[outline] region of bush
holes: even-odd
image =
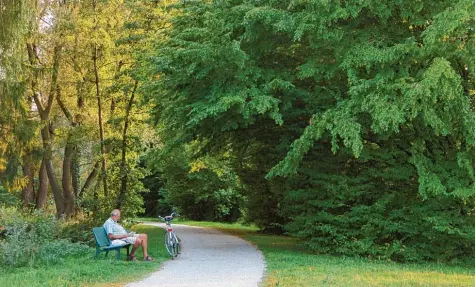
[[[373,162],[367,166],[363,160],[354,160],[341,156],[325,157],[325,152],[320,152],[320,162],[308,161],[301,169],[301,173],[288,181],[289,190],[285,197],[286,205],[282,205],[282,212],[291,219],[285,226],[286,232],[304,240],[307,246],[315,252],[367,257],[379,259],[388,259],[399,262],[415,262],[426,261],[463,263],[474,262],[474,196],[465,201],[454,196],[434,195],[423,200],[418,193],[418,181],[411,178],[412,172],[411,165],[402,170],[396,166],[386,169]],[[332,165],[341,162],[339,169],[332,169]],[[405,160],[403,156],[397,155]]]
[[[0,242],[0,264],[13,267],[30,266],[38,264],[54,264],[60,262],[64,256],[78,254],[82,254],[88,251],[88,247],[82,244],[73,243],[68,239],[60,239],[60,225],[58,220],[51,214],[45,214],[37,211],[31,214],[24,214],[15,208],[6,208],[0,207],[0,225],[5,227],[4,236]]]
[[[94,246],[95,242],[92,233],[92,228],[103,225],[103,224],[106,219],[100,219],[95,217],[88,217],[85,213],[78,212],[75,216],[67,221],[60,221],[59,226],[60,238],[65,238],[69,239],[73,242],[86,244],[90,246]]]
[[[84,245],[85,244],[73,243],[67,239],[60,239],[53,241],[47,242],[41,246],[38,252],[38,261],[42,263],[42,264],[51,265],[62,262],[66,256],[71,256],[85,254],[89,253],[90,250],[88,246]]]

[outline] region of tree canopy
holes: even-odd
[[[434,258],[438,255],[422,255],[423,249],[438,243],[430,238],[447,236],[448,243],[457,238],[469,249],[474,233],[474,48],[474,3],[470,1],[444,1],[430,2],[394,1],[384,3],[353,1],[340,2],[304,1],[213,1],[209,2],[186,2],[173,7],[182,11],[163,34],[165,39],[156,42],[156,51],[146,68],[152,80],[144,89],[156,101],[156,116],[164,143],[163,156],[179,150],[181,145],[196,142],[195,158],[225,154],[236,173],[247,197],[249,219],[266,229],[284,229],[306,239],[314,249],[344,253],[370,254],[401,259]],[[414,231],[417,225],[425,226],[422,231]],[[429,244],[416,238],[425,238]]]

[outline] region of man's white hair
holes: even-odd
[[[115,209],[111,212],[111,216],[116,216],[120,214],[120,210],[119,209]]]

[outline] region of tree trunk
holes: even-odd
[[[71,164],[74,151],[73,145],[71,141],[73,137],[69,133],[68,137],[64,152],[63,167],[62,185],[64,194],[65,205],[64,210],[66,217],[70,217],[70,216],[74,215],[75,209],[75,199],[71,183]]]
[[[67,164],[68,166],[63,165],[63,189],[65,194],[65,198],[69,198],[72,193],[75,199],[78,193],[79,177],[79,165],[77,145],[72,141],[73,131],[70,131],[68,135],[67,142],[65,147],[64,164]],[[58,85],[57,90],[57,100],[58,104],[66,117],[69,121],[73,129],[78,126],[69,110],[67,108],[63,101],[60,87]],[[67,210],[70,210],[69,204],[67,199]],[[71,190],[71,182],[73,190]],[[69,216],[70,214],[66,214]]]
[[[81,155],[77,144],[75,144],[73,150],[73,155],[71,163],[72,183],[73,191],[75,198],[77,198],[80,191],[79,189],[80,181],[80,168],[79,163],[80,155]]]
[[[92,55],[93,63],[95,78],[95,82],[96,94],[98,105],[98,120],[100,136],[100,146],[102,169],[102,174],[101,174],[103,182],[104,194],[107,198],[108,194],[107,182],[106,163],[104,143],[104,134],[102,116],[102,104],[100,94],[99,76],[99,72],[97,63],[98,57],[98,49],[97,44],[94,44]],[[98,21],[95,15],[94,22],[96,31],[98,28]],[[94,12],[96,12],[97,0],[93,0],[93,6]]]
[[[93,50],[93,58],[95,78],[96,94],[98,105],[98,121],[100,137],[100,150],[101,154],[102,172],[101,176],[103,181],[104,194],[107,198],[108,194],[107,182],[106,163],[104,143],[104,135],[102,115],[102,104],[100,95],[99,80],[99,75],[97,63],[98,50],[96,45]]]
[[[54,199],[56,205],[57,215],[60,216],[64,213],[64,209],[65,203],[63,194],[61,189],[56,179],[54,172],[54,168],[51,159],[51,145],[49,137],[49,127],[44,127],[41,132],[43,140],[44,149],[45,151],[44,159],[46,167],[46,170],[49,182],[52,189]]]
[[[48,176],[46,170],[46,162],[43,158],[40,168],[39,175],[39,187],[37,192],[36,201],[36,209],[44,209],[46,206],[47,202],[48,182]]]
[[[117,200],[116,207],[120,209],[125,198],[127,189],[127,180],[128,176],[127,167],[126,157],[127,149],[127,132],[129,124],[129,117],[132,107],[136,90],[138,85],[138,81],[136,79],[132,92],[131,97],[126,108],[126,112],[123,132],[122,137],[122,145],[121,168],[121,187],[119,195]]]
[[[35,202],[34,181],[34,167],[32,162],[32,158],[30,154],[27,154],[23,156],[23,163],[22,167],[24,176],[26,177],[27,183],[23,189],[22,192],[22,203],[23,207],[29,207],[33,206]]]
[[[114,77],[114,81],[118,81],[120,76],[121,69],[124,64],[122,61],[119,61]],[[116,100],[112,95],[111,99],[110,114],[113,115],[115,111],[116,107]]]

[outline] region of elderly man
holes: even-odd
[[[137,234],[134,232],[129,233],[119,224],[117,222],[120,218],[120,210],[116,209],[111,212],[111,217],[104,223],[104,227],[108,236],[111,241],[111,245],[122,245],[126,243],[130,243],[134,245],[127,259],[129,261],[136,261],[137,259],[135,255],[135,252],[139,246],[142,246],[143,255],[144,261],[151,261],[154,259],[147,254],[147,247],[148,241],[147,234]]]

